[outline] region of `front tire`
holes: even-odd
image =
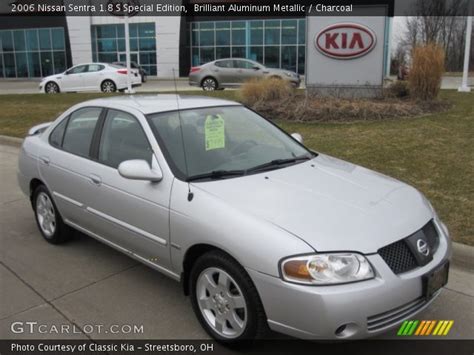
[[[60,215],[48,190],[44,185],[39,185],[33,193],[32,202],[36,221],[39,229],[44,239],[50,243],[55,244],[59,244],[69,240],[72,234],[71,228],[65,225]]]
[[[115,84],[113,81],[109,80],[105,80],[101,85],[101,91],[104,93],[112,93],[116,92],[117,89]]]
[[[214,91],[218,89],[218,85],[217,81],[213,78],[212,77],[208,77],[202,80],[201,86],[204,91]]]
[[[199,321],[208,334],[221,343],[235,344],[247,339],[261,338],[267,330],[266,316],[257,291],[246,271],[231,257],[221,251],[212,251],[205,254],[198,259],[191,270],[190,281],[191,298],[193,309]]]
[[[45,86],[45,93],[49,94],[53,94],[61,92],[60,91],[59,87],[56,83],[52,82],[48,82]]]

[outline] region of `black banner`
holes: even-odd
[[[0,340],[0,351],[1,355],[14,354],[131,354],[154,354],[163,353],[186,354],[288,354],[326,354],[337,355],[341,354],[388,355],[394,354],[399,355],[446,355],[472,355],[474,351],[474,340],[444,340],[440,339],[426,340],[405,339],[401,340],[377,340],[326,342],[315,342],[296,340],[283,340],[262,340],[246,343],[239,346],[228,347],[211,340]]]
[[[313,1],[309,0],[300,0],[289,2],[285,0],[270,1],[266,0],[229,0],[167,0],[163,1],[153,0],[0,0],[0,15],[21,16],[131,16],[176,16],[203,17],[222,16],[247,17],[292,17],[315,16],[418,16],[465,16],[473,14],[472,2],[468,0],[336,0]]]

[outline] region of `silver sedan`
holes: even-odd
[[[183,283],[183,292],[190,296],[197,318],[209,334],[220,341],[229,343],[262,336],[269,329],[301,338],[322,339],[353,339],[369,337],[388,331],[427,307],[439,294],[447,281],[451,243],[447,230],[428,201],[420,192],[404,183],[350,163],[306,149],[299,134],[289,135],[256,113],[235,102],[200,97],[154,96],[115,97],[84,102],[69,109],[54,122],[33,127],[24,142],[19,159],[18,182],[31,201],[39,230],[46,241],[54,244],[65,242],[76,229]]]
[[[268,68],[257,62],[251,60],[238,58],[230,58],[226,59],[221,59],[199,66],[191,67],[189,75],[189,85],[201,87],[206,91],[213,91],[219,89],[237,87],[241,86],[244,82],[249,80],[269,77],[276,78],[290,82],[296,88],[300,86],[301,80],[298,74],[289,70]]]

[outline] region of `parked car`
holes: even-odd
[[[130,64],[131,68],[134,69],[138,70],[139,74],[141,78],[141,82],[144,83],[147,81],[147,74],[145,70],[140,65],[133,61],[131,61]],[[126,62],[115,62],[111,64],[122,66],[126,68],[127,67]]]
[[[22,190],[30,198],[39,230],[46,241],[54,244],[67,241],[73,228],[103,242],[182,283],[184,293],[190,296],[193,308],[201,324],[213,338],[229,343],[260,336],[267,328],[296,337],[318,339],[353,339],[370,337],[387,331],[426,308],[438,295],[447,281],[451,244],[448,231],[427,199],[416,188],[368,169],[307,149],[298,134],[289,135],[260,115],[236,102],[204,97],[159,95],[153,96],[114,97],[83,102],[70,108],[53,122],[33,127],[24,141],[19,158],[18,180]]]
[[[280,69],[268,68],[257,62],[251,60],[238,58],[221,59],[199,66],[191,67],[189,75],[189,85],[201,87],[206,91],[212,91],[218,89],[237,87],[241,86],[247,80],[258,78],[272,77],[289,81],[295,87],[299,87],[301,81],[300,76],[296,73],[288,70]]]
[[[53,75],[43,78],[39,86],[39,92],[44,93],[76,92],[83,91],[101,91],[106,93],[110,93],[119,90],[121,91],[127,89],[127,70],[120,66],[103,63],[87,63],[77,65],[70,68],[63,73]],[[131,69],[131,79],[133,87],[140,86],[141,80],[137,69]]]

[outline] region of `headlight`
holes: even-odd
[[[319,285],[338,284],[366,280],[374,277],[374,272],[369,262],[363,255],[355,253],[329,253],[327,254],[318,254],[303,256],[291,257],[282,261],[281,266],[281,270],[282,276],[285,281],[295,282],[305,284]]]

